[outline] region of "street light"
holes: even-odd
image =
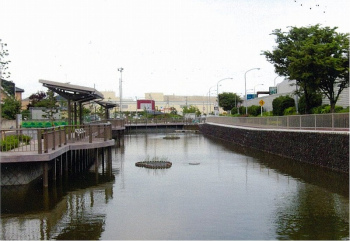
[[[122,115],[122,74],[123,68],[118,68],[118,70],[120,73],[119,87],[120,101],[120,119]]]
[[[209,108],[210,106],[210,110],[211,112],[211,108],[210,97],[211,89],[216,86],[213,86],[209,88],[208,97],[208,103],[210,104]],[[209,113],[210,113],[210,112],[209,111]]]
[[[247,70],[245,73],[245,98],[246,112],[246,116],[248,114],[247,107],[247,100],[246,85],[246,76],[247,72],[248,72],[252,70],[256,70],[254,69],[259,70],[261,69],[259,68],[254,68]]]
[[[254,97],[255,99],[255,95],[256,91],[255,93],[255,87],[261,85],[265,85],[263,84],[258,84],[254,86]]]
[[[219,112],[219,89],[218,91],[219,83],[222,81],[228,79],[234,79],[232,78],[226,78],[219,80],[217,83],[217,96],[218,110],[218,114]],[[215,114],[216,116],[216,111]]]
[[[239,108],[237,108],[237,94],[241,94],[240,95],[243,93],[235,93],[235,106],[238,112],[239,115]]]

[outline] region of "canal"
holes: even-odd
[[[12,239],[93,239],[98,240],[135,239],[179,239],[183,240],[198,239],[263,240],[310,239],[314,240],[325,239],[349,239],[349,179],[347,175],[300,163],[272,155],[210,139],[198,134],[177,133],[180,139],[163,139],[166,134],[158,132],[124,135],[124,146],[112,148],[112,176],[107,175],[102,164],[96,174],[94,166],[90,171],[78,176],[60,179],[45,192],[40,182],[22,187],[1,187],[1,240]],[[168,169],[148,169],[134,166],[136,162],[154,158],[172,161],[172,167]]]

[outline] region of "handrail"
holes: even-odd
[[[97,124],[63,126],[58,126],[46,128],[36,128],[4,129],[0,130],[0,151],[3,152],[9,151],[14,152],[23,152],[34,151],[38,153],[38,154],[47,153],[57,148],[71,143],[86,142],[91,143],[99,141],[107,141],[112,139],[112,127],[111,123],[101,123]]]
[[[206,122],[221,124],[242,126],[251,127],[259,127],[281,129],[295,129],[318,130],[342,130],[349,131],[349,113],[331,113],[329,114],[323,114],[301,115],[278,116],[258,117],[227,117],[221,116],[217,117],[211,116],[206,118]]]

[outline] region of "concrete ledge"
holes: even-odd
[[[199,125],[201,132],[205,135],[224,140],[235,144],[252,148],[300,161],[328,168],[340,172],[349,173],[349,132],[345,131],[335,131],[296,130],[278,129],[264,129],[209,123]]]

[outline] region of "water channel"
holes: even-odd
[[[330,171],[253,150],[232,145],[197,134],[177,133],[180,139],[164,140],[164,132],[125,135],[123,147],[113,147],[112,178],[107,176],[101,166],[97,174],[92,171],[68,180],[58,180],[55,187],[51,187],[46,194],[39,183],[24,187],[1,188],[1,240],[16,239],[93,239],[98,240],[135,239],[178,239],[183,240],[196,239],[263,240],[314,239],[349,239],[349,182],[348,175]],[[135,163],[153,157],[163,158],[173,163],[172,168],[155,170],[135,166]]]

